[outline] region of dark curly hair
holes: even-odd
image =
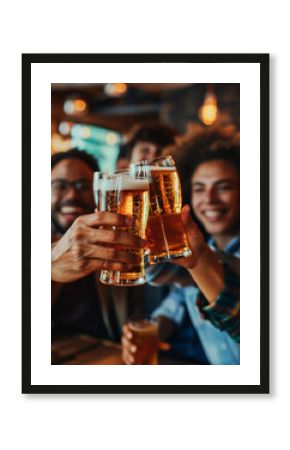
[[[149,124],[136,124],[129,132],[127,137],[127,141],[125,145],[126,151],[126,157],[130,160],[134,146],[139,142],[148,142],[156,144],[158,147],[157,156],[159,156],[163,148],[174,144],[177,133],[175,129],[169,126],[157,123],[153,123]]]
[[[199,165],[204,162],[216,160],[224,160],[228,161],[234,165],[240,174],[240,147],[239,142],[240,138],[239,133],[234,126],[228,126],[226,127],[211,127],[210,129],[201,127],[196,127],[194,133],[189,136],[185,136],[179,140],[177,145],[168,147],[163,150],[162,155],[171,155],[175,161],[181,181],[182,192],[184,203],[190,203],[191,190],[190,185],[192,174]]]
[[[61,161],[67,159],[77,159],[83,162],[88,165],[93,172],[99,171],[99,166],[97,160],[91,155],[87,153],[76,148],[74,148],[65,152],[61,152],[54,154],[51,158],[51,169],[57,164]]]

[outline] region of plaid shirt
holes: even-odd
[[[240,242],[239,238],[233,238],[226,247],[224,252],[218,251],[219,256],[223,262],[224,270],[224,282],[225,286],[213,304],[209,304],[209,303],[200,290],[199,291],[196,300],[196,304],[203,318],[209,321],[216,327],[227,332],[236,342],[240,343],[240,279],[239,274],[235,268],[234,263],[232,265],[230,255],[239,256]],[[215,245],[213,241],[209,241],[209,245],[216,249]]]

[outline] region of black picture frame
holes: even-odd
[[[22,54],[22,206],[22,393],[48,393],[136,394],[247,394],[269,393],[269,58],[269,54]],[[260,261],[261,265],[260,278],[260,384],[254,385],[130,385],[31,385],[31,378],[31,66],[34,63],[118,63],[122,64],[131,63],[234,63],[260,64],[260,151],[260,185]]]

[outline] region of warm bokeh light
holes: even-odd
[[[105,93],[110,96],[119,96],[124,95],[127,91],[127,84],[125,83],[107,83],[104,88]]]
[[[72,142],[71,139],[63,139],[61,135],[57,133],[53,133],[51,139],[51,149],[52,153],[62,152],[65,151],[69,150],[72,146]]]
[[[216,122],[218,114],[217,98],[216,97],[213,93],[208,93],[205,98],[204,102],[200,108],[199,109],[199,117],[202,122],[206,125],[209,126]]]
[[[127,90],[127,85],[124,83],[116,83],[115,85],[115,89],[118,94],[124,94]]]
[[[87,126],[85,126],[81,128],[81,132],[80,133],[81,137],[85,139],[89,139],[90,138],[92,133],[91,134],[91,129]]]
[[[86,107],[86,102],[84,100],[80,99],[76,99],[75,101],[74,99],[74,106],[76,111],[81,112],[85,111]]]
[[[87,104],[85,100],[78,98],[76,99],[69,99],[65,100],[64,105],[64,111],[67,112],[65,113],[70,115],[77,114],[85,112],[87,108]]]
[[[206,125],[211,125],[216,121],[217,117],[218,110],[217,105],[213,104],[208,104],[210,105],[202,105],[200,109],[199,114],[201,121]]]
[[[108,144],[113,145],[117,144],[118,140],[118,135],[116,133],[110,132],[109,132],[106,137],[106,141]]]

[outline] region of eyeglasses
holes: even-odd
[[[51,183],[51,187],[52,191],[59,193],[64,194],[68,192],[71,187],[79,193],[86,193],[90,191],[92,191],[92,183],[86,180],[80,180],[72,182],[66,180],[60,179],[56,179],[58,180],[53,180]]]

